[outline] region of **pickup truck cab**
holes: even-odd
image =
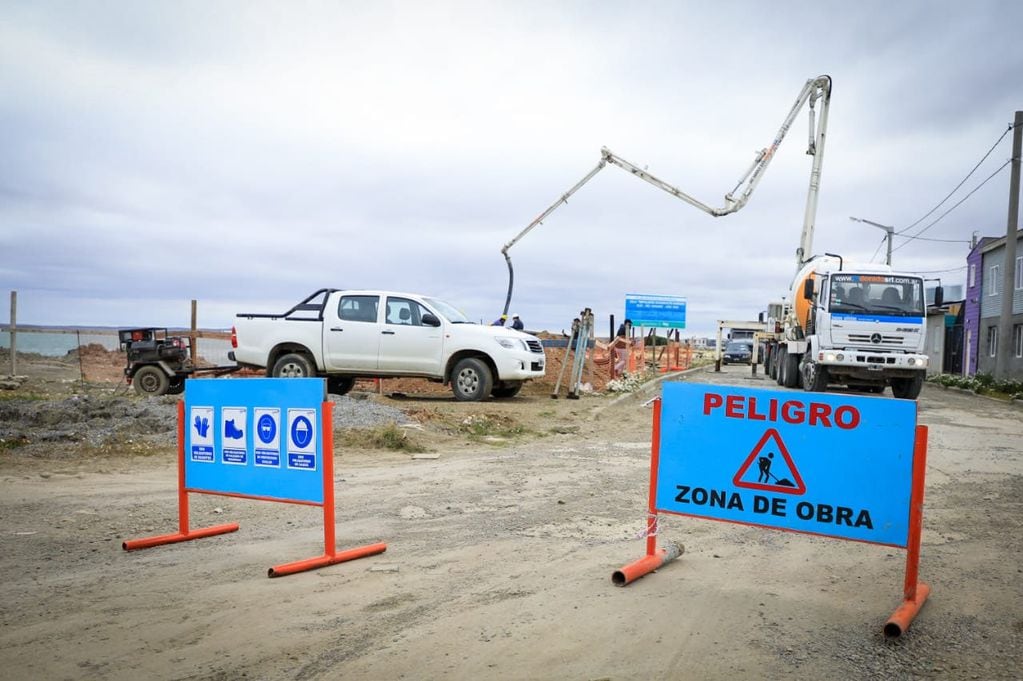
[[[327,377],[329,391],[336,394],[348,393],[357,378],[420,377],[451,385],[454,396],[460,400],[515,397],[525,381],[545,374],[545,356],[541,342],[534,336],[505,327],[483,326],[469,321],[455,306],[433,297],[392,291],[320,289],[284,314],[239,313],[232,334],[233,351],[228,355],[241,366],[265,369],[270,377]]]

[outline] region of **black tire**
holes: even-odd
[[[799,355],[788,353],[786,348],[781,357],[781,366],[779,369],[779,375],[783,377],[781,385],[787,388],[796,388],[799,384],[799,363],[800,359]]]
[[[480,401],[486,399],[491,393],[493,382],[492,374],[487,364],[478,358],[469,357],[461,360],[456,364],[451,374],[450,383],[455,399],[461,401]]]
[[[808,392],[826,392],[828,384],[828,368],[812,361],[809,357],[809,352],[804,360],[802,380],[803,379],[803,389]]]
[[[315,368],[311,359],[307,355],[296,353],[289,353],[280,357],[274,364],[271,375],[275,378],[310,378],[315,377]]]
[[[327,387],[328,393],[340,396],[343,396],[352,390],[355,384],[355,377],[328,377],[327,382]]]
[[[893,378],[890,380],[893,396],[900,399],[916,400],[922,389],[924,378],[923,372],[919,372],[911,378]]]
[[[768,369],[769,375],[771,379],[777,380],[779,348],[778,346],[772,346],[769,352],[768,361],[769,368]]]
[[[514,382],[503,382],[494,387],[491,394],[495,398],[513,398],[520,392],[523,386],[523,382],[519,381]]]
[[[783,386],[785,378],[784,373],[786,362],[787,348],[783,347],[777,347],[776,352],[774,377],[778,386]]]
[[[167,393],[170,385],[170,379],[162,369],[157,366],[152,365],[148,365],[140,368],[136,371],[132,379],[132,384],[137,394],[144,396],[160,396]]]
[[[170,380],[168,389],[167,394],[175,395],[183,393],[185,389],[185,378],[175,378]]]

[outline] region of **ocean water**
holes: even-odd
[[[57,332],[17,330],[17,353],[34,353],[45,356],[62,357],[75,350],[81,345],[98,344],[108,350],[115,351],[119,349],[119,342],[116,330],[106,331]],[[220,339],[200,338],[197,341],[197,352],[200,357],[217,365],[226,365],[233,364],[226,355],[231,349],[229,341]],[[0,348],[10,350],[10,332],[0,330]]]

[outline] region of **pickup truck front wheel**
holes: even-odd
[[[490,395],[493,383],[492,375],[488,366],[481,360],[469,357],[461,360],[455,365],[451,378],[452,391],[457,401],[481,401]]]
[[[277,378],[310,378],[315,377],[315,373],[314,368],[310,359],[304,355],[296,353],[289,353],[280,357],[274,365],[272,371],[272,377]]]

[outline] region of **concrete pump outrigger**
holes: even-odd
[[[829,76],[821,75],[806,82],[770,146],[757,152],[753,162],[731,191],[724,196],[725,206],[717,208],[708,205],[618,156],[606,147],[601,149],[601,158],[596,166],[512,239],[503,246],[501,251],[506,260],[509,273],[509,283],[503,313],[507,314],[510,307],[514,281],[514,273],[508,250],[550,215],[584,185],[610,163],[621,168],[714,217],[720,217],[736,212],[745,206],[796,117],[804,105],[809,105],[809,138],[807,154],[813,156],[810,180],[800,247],[796,252],[797,266],[802,265],[805,255],[810,252],[816,212],[832,84]],[[818,100],[822,102],[819,120],[815,118],[815,106]]]

